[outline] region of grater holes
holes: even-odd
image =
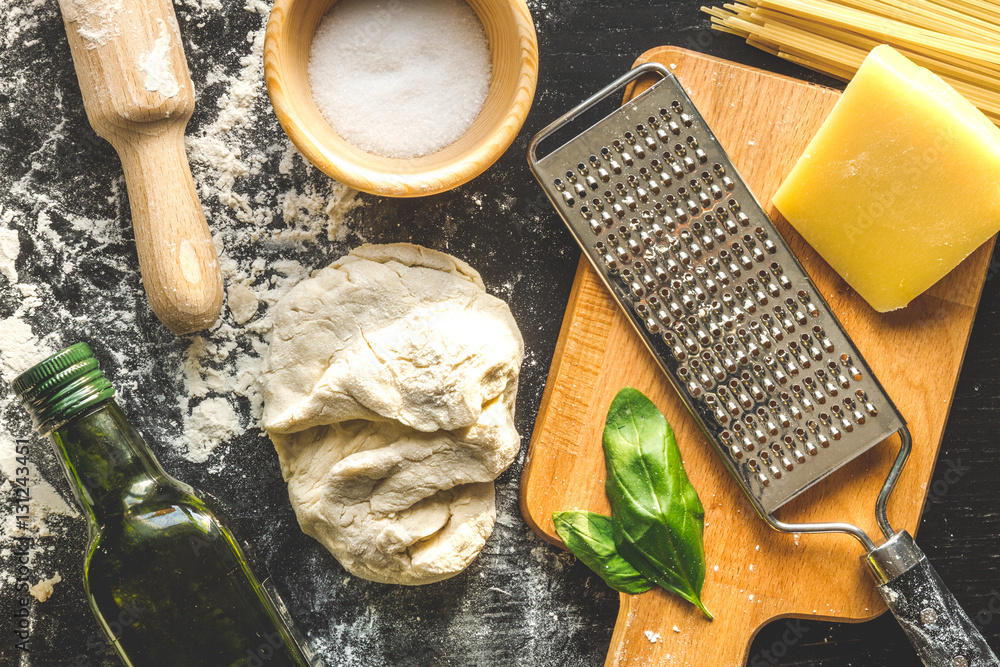
[[[856,395],[859,399],[864,405],[864,409],[869,415],[874,417],[878,415],[878,411],[874,405],[870,402],[867,395],[863,390],[860,389],[856,391]]]
[[[683,157],[697,158],[687,141],[690,134],[708,146],[713,138],[699,128],[670,136],[668,121],[657,114],[657,106],[640,108],[632,120],[607,139],[610,155],[604,160],[599,144],[577,156],[589,173],[574,169],[588,196],[580,198],[561,171],[580,164],[571,162],[548,176],[550,193],[556,194],[550,179],[558,174],[582,215],[572,218],[578,231],[597,219],[602,231],[586,243],[602,270],[601,256],[625,247],[628,257],[612,280],[640,331],[651,340],[657,339],[671,373],[681,366],[687,369],[682,394],[699,407],[710,432],[716,434],[731,463],[741,454],[737,469],[753,491],[764,498],[778,498],[797,481],[795,472],[787,472],[784,459],[803,470],[799,473],[807,480],[816,473],[804,461],[835,441],[833,427],[842,438],[837,447],[855,444],[843,422],[851,422],[860,443],[865,433],[857,412],[871,424],[874,418],[866,411],[850,372],[857,362],[844,365],[839,353],[857,354],[836,328],[817,316],[825,304],[786,254],[770,254],[766,242],[783,243],[760,214],[752,198],[743,209],[744,188],[726,190],[723,181],[731,164],[708,160],[687,174]],[[643,297],[628,302],[629,283],[652,280]],[[592,193],[587,176],[600,180],[600,168],[611,176]],[[771,481],[767,492],[750,479],[759,473]],[[687,385],[690,381],[701,389],[695,402]],[[816,324],[834,328],[834,343]],[[752,386],[763,390],[763,401],[754,401]],[[632,169],[624,164],[623,151],[636,160]],[[632,146],[644,147],[647,157],[639,160]],[[650,318],[661,328],[654,336],[648,331]],[[619,162],[620,173],[611,175],[610,159]],[[656,154],[647,147],[646,137],[657,140]],[[614,198],[607,203],[598,195],[608,189]],[[804,355],[812,365],[807,371],[797,358]],[[768,465],[788,476],[779,482]],[[815,433],[805,427],[810,418],[819,426]],[[753,476],[746,465],[749,458],[757,462]],[[758,454],[762,449],[770,454],[767,466]],[[672,149],[680,144],[687,153],[679,157]],[[792,396],[792,384],[798,385],[802,398]],[[590,149],[596,153],[598,166],[589,161]],[[793,323],[794,333],[786,331],[784,319]],[[814,391],[825,397],[825,405],[818,404]],[[614,233],[616,244],[606,242],[608,232]],[[638,206],[630,209],[625,197],[631,197]],[[617,153],[610,146],[613,139],[620,141]],[[640,188],[647,193],[648,201],[640,201]],[[699,211],[688,208],[692,202],[701,204]],[[622,269],[629,271],[628,280],[621,280]],[[563,205],[560,211],[569,218],[570,210]],[[820,411],[830,423],[820,424]],[[681,123],[678,112],[672,112],[672,119]],[[740,386],[730,387],[730,379],[736,379]],[[802,426],[802,438],[792,431]],[[681,289],[670,291],[671,280]],[[757,430],[767,439],[759,443]],[[667,97],[664,111],[671,114]],[[602,207],[590,204],[597,197]]]
[[[846,367],[851,378],[858,383],[862,378],[860,371],[853,363],[849,355],[845,354],[841,354],[841,362],[845,368]]]

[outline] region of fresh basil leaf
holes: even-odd
[[[623,593],[634,594],[645,592],[655,585],[651,582],[618,554],[613,537],[612,518],[597,513],[579,510],[553,512],[553,519],[557,533],[569,550],[598,575],[612,588]]]
[[[609,409],[603,439],[607,472],[606,491],[612,510],[612,521],[618,553],[648,579],[692,602],[711,620],[712,616],[699,598],[705,575],[705,561],[703,541],[704,509],[685,472],[672,430],[664,417],[650,400],[638,390],[627,386],[618,393]]]

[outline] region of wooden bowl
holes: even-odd
[[[374,194],[398,197],[424,196],[448,190],[469,181],[493,164],[511,144],[522,126],[531,104],[536,86],[538,59],[537,41],[531,16],[524,0],[468,0],[483,26],[491,50],[492,78],[483,108],[471,127],[454,143],[434,153],[414,159],[389,158],[369,153],[350,144],[336,133],[322,115],[313,98],[308,75],[308,65],[312,39],[321,20],[338,0],[276,0],[270,15],[266,33],[264,60],[266,86],[278,120],[296,147],[316,166],[331,177],[356,189]],[[391,117],[375,117],[372,122],[391,122]]]

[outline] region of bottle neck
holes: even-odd
[[[157,483],[169,480],[141,437],[128,420],[113,398],[91,409],[82,412],[54,430],[50,436],[57,456],[78,499],[90,519],[101,525],[110,517],[119,515],[146,496]]]

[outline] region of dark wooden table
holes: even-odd
[[[245,430],[227,440],[205,464],[189,461],[175,445],[185,416],[183,367],[196,338],[171,336],[153,317],[142,294],[119,161],[108,145],[94,136],[86,121],[56,1],[6,0],[0,18],[0,227],[18,231],[17,275],[0,275],[0,351],[11,356],[20,348],[11,320],[26,324],[41,343],[53,348],[82,339],[92,342],[127,408],[169,471],[224,501],[266,564],[299,625],[330,666],[602,665],[617,611],[617,596],[575,559],[537,540],[519,517],[516,497],[523,455],[498,481],[498,524],[481,557],[465,573],[443,583],[417,588],[385,586],[349,577],[323,548],[300,532],[288,504],[273,450],[251,416],[251,403],[241,396],[231,399]],[[254,44],[266,19],[266,4],[186,0],[175,3],[199,100],[188,136],[204,136],[209,129],[255,167],[235,176],[230,189],[256,211],[274,210],[273,219],[240,220],[240,204],[203,194],[206,212],[230,259],[243,268],[264,257],[263,282],[278,275],[277,261],[292,259],[308,269],[319,268],[361,242],[411,241],[449,251],[480,269],[489,290],[508,300],[529,346],[518,402],[518,425],[527,445],[579,252],[545,203],[527,168],[523,154],[529,135],[630,66],[636,56],[655,45],[674,44],[817,82],[830,81],[708,30],[708,19],[691,0],[653,3],[640,0],[549,0],[531,2],[540,41],[541,71],[534,107],[517,142],[489,172],[454,192],[418,200],[392,200],[363,196],[339,234],[314,234],[304,243],[273,242],[289,223],[281,214],[289,192],[333,195],[327,177],[301,164],[282,163],[286,140],[272,115],[255,66]],[[987,640],[1000,649],[1000,556],[997,552],[1000,432],[1000,286],[987,281],[918,540],[962,604],[982,624]],[[64,579],[49,602],[34,605],[28,654],[14,648],[15,603],[10,578],[0,576],[0,665],[114,665],[91,647],[98,627],[87,608],[81,578],[86,529],[82,518],[48,519],[48,535],[38,535],[31,570],[37,579],[58,570]],[[902,633],[891,617],[849,626],[803,620],[801,637],[789,643],[783,621],[761,629],[751,648],[749,665],[876,667],[919,664]],[[248,83],[250,120],[230,133],[220,128],[218,104],[236,80]],[[30,435],[27,420],[5,389],[0,399],[0,446]],[[31,465],[67,499],[71,497],[46,443],[35,439]],[[0,545],[0,575],[13,574],[14,557]],[[192,160],[201,184],[213,169]],[[221,334],[210,332],[200,340],[210,344]],[[38,303],[24,301],[34,288]]]

